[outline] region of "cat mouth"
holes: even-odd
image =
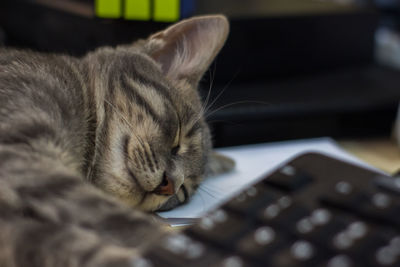
[[[143,193],[142,199],[139,201],[139,205],[143,205],[150,196],[150,195],[154,195],[160,197],[165,197],[166,200],[157,208],[154,210],[159,211],[167,211],[172,209],[178,206],[188,202],[189,198],[188,191],[184,183],[181,185],[177,193],[175,193],[175,185],[172,179],[168,177],[166,173],[163,174],[163,178],[158,186],[153,190],[146,190],[140,183],[137,177],[131,169],[127,167],[127,171],[129,175],[138,187]]]
[[[178,192],[178,193],[174,195],[171,197],[156,210],[159,211],[167,211],[172,209],[180,205],[184,204],[188,202],[189,198],[188,192],[186,187],[183,183]],[[180,190],[182,193],[183,199],[181,200],[178,195],[179,193]]]
[[[173,180],[168,177],[164,171],[162,182],[161,180],[160,184],[153,190],[146,190],[140,183],[138,179],[134,174],[130,168],[127,168],[129,175],[135,182],[140,189],[146,193],[152,193],[163,196],[171,196],[175,194],[174,184]]]

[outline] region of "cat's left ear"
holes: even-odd
[[[197,83],[201,78],[223,45],[227,37],[229,30],[229,24],[227,18],[221,15],[206,16],[196,17],[182,21],[171,26],[165,30],[150,36],[146,43],[146,49],[148,53],[154,60],[160,64],[163,72],[169,79],[185,79],[192,83]]]

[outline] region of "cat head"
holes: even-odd
[[[204,109],[197,89],[199,81],[225,42],[229,29],[228,20],[223,16],[210,16],[196,17],[174,24],[165,30],[152,35],[147,39],[114,48],[101,48],[88,56],[90,81],[90,86],[96,108],[97,127],[96,134],[96,148],[90,178],[96,185],[133,206],[149,211],[169,209],[188,200],[204,177],[207,172],[216,172],[233,167],[233,162],[220,156],[216,156],[212,151],[210,132],[203,115]]]

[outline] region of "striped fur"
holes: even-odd
[[[196,88],[199,80],[225,41],[228,30],[227,20],[221,16],[191,18],[172,26],[164,31],[130,45],[100,48],[81,58],[8,49],[0,49],[0,267],[39,266],[127,266],[140,251],[165,234],[162,225],[150,215],[142,212],[170,208],[185,202],[208,172],[228,170],[233,162],[215,155],[211,149],[210,133],[203,117],[204,110]],[[175,195],[166,196],[155,191],[166,176],[173,180]]]

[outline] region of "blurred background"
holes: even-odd
[[[223,146],[323,136],[338,138],[388,137],[391,133],[400,97],[400,1],[394,0],[190,0],[0,0],[0,45],[27,48],[48,52],[59,52],[80,56],[99,46],[127,43],[161,29],[174,22],[193,15],[222,13],[228,16],[231,22],[231,34],[224,48],[202,81],[200,92],[205,98],[211,85],[211,107],[208,116],[217,146]]]

